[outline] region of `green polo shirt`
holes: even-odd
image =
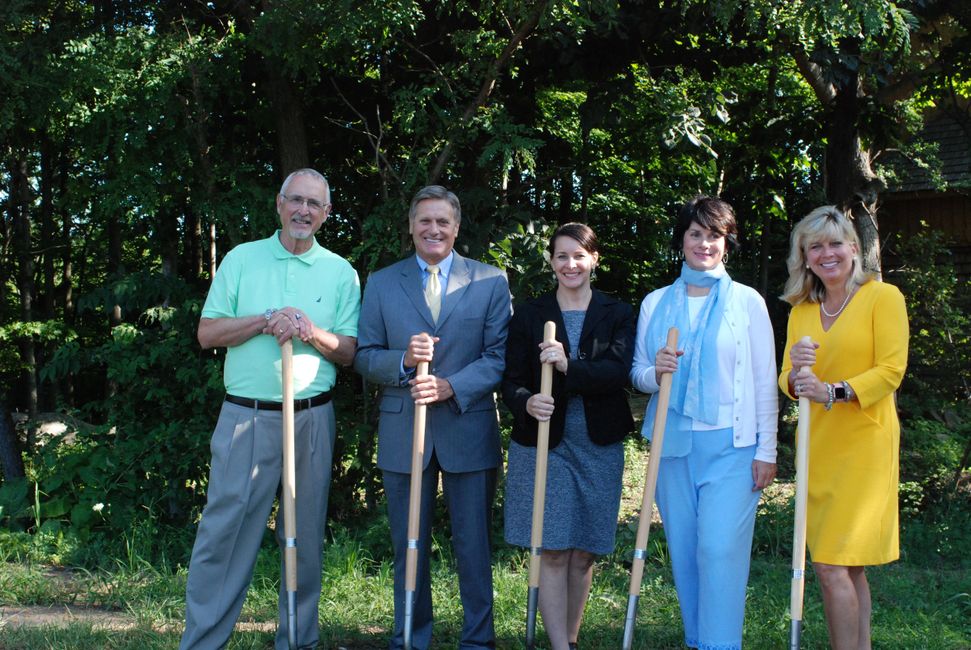
[[[226,255],[216,273],[202,312],[203,318],[240,317],[261,315],[269,308],[295,307],[306,313],[316,326],[336,334],[356,337],[360,302],[360,283],[356,272],[346,260],[321,246],[314,240],[310,251],[295,256],[282,246],[278,231],[269,238],[239,245]],[[228,348],[224,368],[224,384],[228,393],[248,398],[278,401],[282,400],[280,348],[274,336],[259,334],[240,345]],[[294,337],[294,393],[296,398],[310,397],[333,388],[336,378],[336,367],[311,346]]]

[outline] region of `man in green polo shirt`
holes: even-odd
[[[186,594],[186,628],[179,648],[197,650],[221,649],[227,642],[240,613],[269,514],[280,485],[282,469],[281,344],[292,339],[295,406],[295,427],[298,561],[297,640],[300,648],[313,648],[317,645],[322,552],[335,431],[334,412],[330,398],[336,377],[336,365],[350,365],[355,354],[361,287],[356,273],[348,261],[320,246],[314,236],[331,212],[328,181],[314,169],[300,169],[287,176],[275,201],[282,228],[268,238],[238,246],[226,255],[214,278],[199,322],[198,339],[203,348],[227,347],[223,378],[227,392],[210,445],[212,456],[206,504],[192,552]],[[286,592],[281,580],[276,648],[288,647]],[[282,550],[284,544],[282,509],[275,529]]]

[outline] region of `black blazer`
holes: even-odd
[[[579,344],[578,358],[569,360],[566,375],[554,369],[552,394],[556,404],[550,423],[549,448],[555,447],[563,439],[566,404],[569,397],[580,394],[583,398],[588,433],[594,444],[607,445],[620,441],[635,428],[628,400],[627,389],[634,350],[635,320],[631,306],[594,289],[585,317]],[[514,416],[512,439],[525,446],[536,446],[538,422],[526,412],[526,403],[531,396],[540,391],[541,367],[538,344],[542,342],[545,321],[553,321],[556,325],[556,337],[569,355],[570,349],[561,312],[554,293],[548,293],[517,306],[509,326],[502,390],[503,400]]]

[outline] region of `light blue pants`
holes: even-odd
[[[703,650],[733,650],[741,648],[745,598],[756,509],[761,493],[753,490],[752,464],[756,446],[737,448],[733,446],[733,428],[716,430],[693,432],[691,450],[687,456],[662,459],[657,483],[656,500],[663,520],[683,622],[686,646]]]

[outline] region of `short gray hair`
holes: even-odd
[[[330,205],[330,188],[327,179],[319,172],[311,168],[301,168],[290,173],[283,182],[280,191],[280,195],[285,195],[289,185],[294,178],[298,176],[308,176],[324,184],[325,203]]]
[[[461,224],[461,211],[460,202],[456,194],[439,185],[430,185],[422,188],[415,194],[411,202],[409,212],[409,220],[414,221],[416,214],[417,206],[421,201],[428,200],[445,200],[451,207],[457,224]]]

